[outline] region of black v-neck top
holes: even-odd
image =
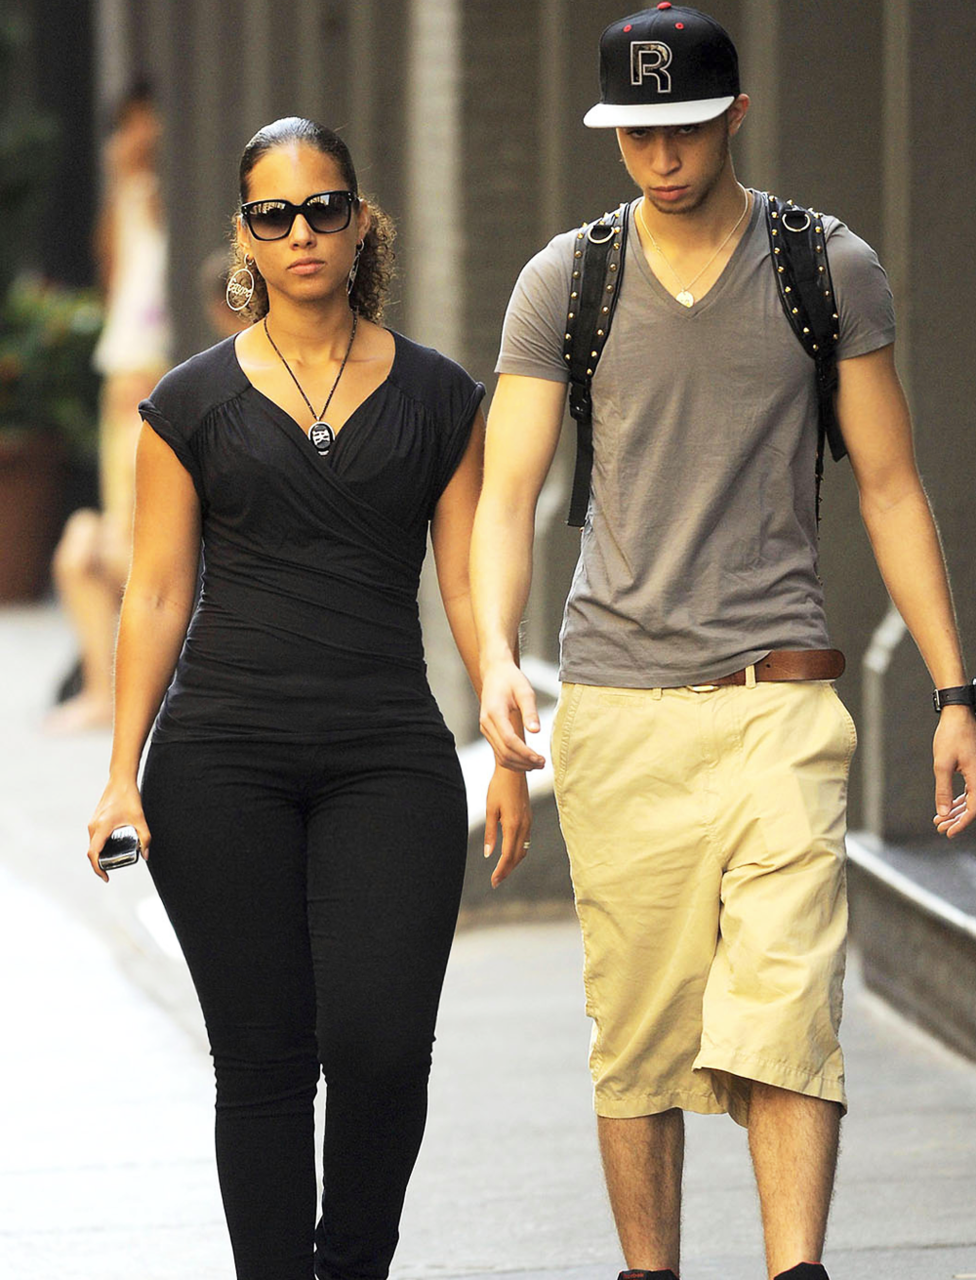
[[[249,383],[230,337],[168,372],[139,410],[145,420],[172,449],[193,480],[202,508],[204,584],[176,670],[157,720],[154,741],[238,738],[327,742],[405,728],[448,734],[427,683],[417,598],[430,518],[467,445],[473,420],[485,389],[449,358],[395,333],[395,356],[388,378],[345,421],[328,456],[321,456],[296,420]]]

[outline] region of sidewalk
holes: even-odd
[[[85,821],[101,787],[107,755],[107,734],[51,743],[39,734],[36,721],[70,647],[53,609],[0,611],[0,766],[0,959],[4,971],[3,1141],[0,1147],[0,1277],[16,1280],[232,1280],[212,1158],[212,1075],[192,991],[152,905],[151,886],[144,866],[117,873],[107,888],[91,874],[83,857]],[[621,1265],[601,1185],[586,1067],[588,1024],[581,1007],[579,934],[571,919],[469,929],[458,936],[446,984],[432,1082],[429,1130],[408,1197],[394,1275],[404,1280],[514,1272],[523,1280],[611,1280]],[[976,1068],[906,1023],[864,989],[852,967],[844,1034],[851,1099],[828,1260],[833,1280],[948,1280],[976,1273]],[[683,1280],[759,1280],[763,1273],[757,1214],[742,1131],[725,1118],[689,1118]]]
[[[121,1280],[125,1277],[231,1277],[233,1273],[221,1229],[221,1212],[212,1159],[211,1073],[206,1055],[120,969],[108,943],[71,918],[59,905],[0,868],[0,961],[4,975],[3,1139],[0,1157],[0,1275],[15,1280],[35,1280],[55,1276],[73,1280]]]

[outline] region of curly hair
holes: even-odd
[[[369,204],[370,226],[364,238],[354,285],[350,295],[350,306],[364,318],[377,323],[381,321],[395,272],[395,255],[393,247],[396,231],[392,218],[360,190],[350,152],[344,141],[333,131],[312,121],[298,117],[284,117],[259,130],[245,147],[240,164],[239,181],[241,203],[247,202],[249,177],[256,164],[266,153],[279,146],[294,142],[307,144],[335,160],[347,186]],[[253,323],[259,321],[267,314],[269,306],[266,283],[252,260],[248,261],[238,235],[238,213],[232,217],[232,258],[230,274],[245,267],[253,274],[255,286],[252,298],[240,314]]]

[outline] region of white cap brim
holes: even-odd
[[[700,123],[713,119],[726,110],[735,100],[734,95],[725,97],[683,102],[648,104],[624,104],[598,103],[587,112],[583,119],[584,125],[591,128],[630,128],[664,126],[675,126]]]

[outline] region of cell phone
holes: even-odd
[[[103,870],[113,870],[134,864],[139,860],[141,853],[141,844],[135,828],[130,825],[124,825],[114,829],[107,838],[97,859],[99,868]]]

